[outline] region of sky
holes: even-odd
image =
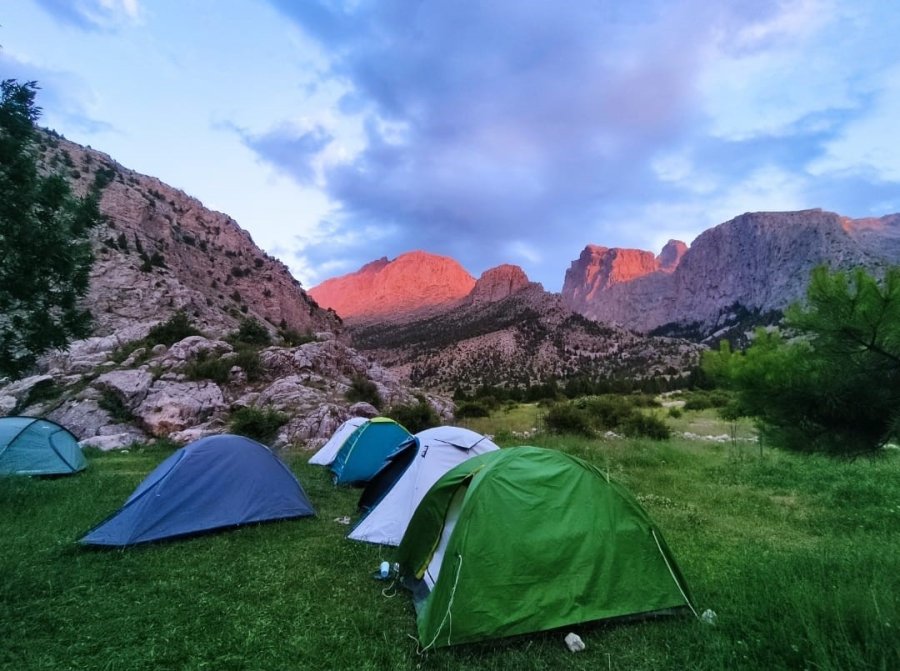
[[[690,242],[703,231],[742,213],[819,207],[855,218],[900,212],[900,0],[567,0],[227,0],[7,0],[0,9],[0,78],[38,81],[41,124],[107,154],[126,167],[157,177],[235,219],[262,249],[284,261],[306,288],[372,261],[418,249],[453,257],[475,277],[500,263],[514,263],[550,291],[560,291],[566,269],[587,244],[659,251],[669,238]]]

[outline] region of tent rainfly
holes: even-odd
[[[315,511],[293,473],[266,446],[244,437],[226,434],[207,437],[179,449],[148,475],[118,511],[88,532],[79,542],[90,545],[125,546],[199,533],[238,525],[314,515]]]
[[[309,459],[308,463],[310,464],[326,466],[331,465],[344,442],[357,428],[366,423],[368,419],[361,417],[353,417],[342,423],[328,441]]]
[[[383,467],[387,459],[401,444],[412,436],[405,428],[390,418],[376,417],[356,428],[341,445],[331,465],[335,484],[352,484],[357,485],[366,483]]]
[[[22,416],[0,418],[0,475],[60,475],[74,473],[84,469],[87,464],[76,437],[65,428],[49,420]]]
[[[349,535],[350,539],[395,546],[399,545],[413,512],[432,485],[448,470],[468,459],[499,448],[487,437],[465,428],[442,426],[421,431],[404,443],[391,455],[385,465],[367,485],[360,500],[360,508],[366,513]]]
[[[413,516],[398,549],[401,581],[413,591],[420,644],[426,649],[545,630],[595,620],[642,614],[694,610],[685,581],[657,526],[630,493],[591,464],[558,451],[530,446],[492,451],[466,461],[445,474],[425,496]]]

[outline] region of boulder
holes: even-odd
[[[92,386],[100,390],[113,392],[128,408],[133,410],[144,400],[153,383],[153,376],[146,370],[138,369],[121,370],[104,373],[93,382]]]
[[[222,391],[214,382],[177,382],[157,380],[150,389],[145,399],[134,409],[134,413],[142,426],[153,436],[162,437],[204,422],[216,413],[224,411],[226,407]]]

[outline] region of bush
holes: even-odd
[[[417,433],[420,431],[440,425],[440,420],[433,408],[424,399],[420,399],[416,404],[396,406],[387,413],[389,417],[393,419],[403,426],[412,433]]]
[[[604,395],[602,396],[584,397],[573,402],[575,406],[584,410],[590,418],[591,422],[599,428],[607,430],[613,430],[618,428],[636,412],[627,399],[623,397],[614,395]]]
[[[207,351],[200,351],[187,365],[185,369],[186,376],[191,380],[211,380],[219,384],[224,384],[228,382],[230,369],[234,364],[232,357],[213,356]]]
[[[457,408],[455,414],[455,418],[480,417],[486,417],[490,415],[490,411],[482,402],[476,401],[470,401],[466,402],[462,402]]]
[[[592,436],[594,432],[589,415],[583,408],[576,407],[573,403],[556,403],[550,407],[545,418],[545,423],[548,429],[556,433],[569,433],[587,436]]]
[[[350,387],[346,393],[345,398],[352,403],[361,402],[365,402],[370,404],[377,408],[381,407],[382,401],[376,384],[367,378],[360,376],[356,376],[352,381]]]
[[[680,418],[684,415],[681,409],[676,407],[670,407],[668,413],[671,418],[676,419]]]
[[[257,320],[253,318],[243,318],[240,323],[238,330],[228,339],[234,342],[239,342],[252,345],[267,346],[272,343],[271,333]]]
[[[166,321],[159,324],[151,328],[145,340],[150,345],[162,344],[170,346],[190,336],[199,335],[203,335],[200,331],[194,327],[189,318],[184,311],[180,310]]]
[[[287,347],[296,347],[316,340],[315,336],[308,332],[304,334],[289,328],[283,328],[279,330],[279,336]]]
[[[671,436],[670,430],[663,420],[655,416],[636,412],[622,424],[621,429],[627,437],[645,437],[657,440],[668,440]]]
[[[279,428],[288,421],[288,416],[272,409],[262,409],[254,407],[247,407],[237,410],[231,417],[230,426],[232,433],[248,437],[262,443],[267,444],[275,437]]]
[[[247,377],[247,380],[251,382],[257,381],[262,378],[265,371],[263,363],[257,350],[251,347],[241,347],[239,346],[236,353],[230,360],[231,365],[237,365],[243,370]]]
[[[117,394],[110,390],[104,390],[98,402],[99,407],[107,411],[115,423],[125,423],[133,420],[134,416]]]

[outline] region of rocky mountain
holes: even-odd
[[[563,381],[574,378],[603,379],[628,378],[650,378],[661,375],[678,376],[697,364],[702,347],[671,338],[649,338],[587,319],[569,309],[559,295],[545,292],[540,284],[529,282],[523,271],[515,266],[503,266],[485,272],[467,297],[442,312],[421,317],[350,325],[353,345],[413,384],[446,390],[458,388],[469,390],[485,385],[526,387],[553,379]]]
[[[85,444],[109,450],[154,437],[183,442],[227,430],[240,411],[277,426],[273,445],[320,445],[349,415],[374,415],[378,410],[368,403],[350,403],[347,392],[363,385],[376,393],[384,407],[417,403],[419,395],[380,365],[349,347],[340,318],[311,299],[283,264],[263,253],[229,216],[205,209],[199,201],[153,178],[126,169],[106,155],[46,133],[39,143],[45,170],[66,174],[77,193],[99,188],[105,222],[93,232],[94,263],[86,303],[94,317],[94,336],[42,357],[33,376],[10,383],[0,380],[0,416],[15,414],[45,416],[68,427]],[[427,401],[446,419],[453,406],[439,395],[427,394]],[[256,324],[251,338],[241,341],[241,325]]]
[[[888,264],[900,264],[900,215],[855,220],[818,209],[800,211],[747,213],[702,233],[685,252],[679,243],[670,242],[656,260],[660,267],[644,273],[642,268],[651,268],[650,253],[588,246],[568,270],[562,293],[567,305],[588,318],[643,332],[690,337],[696,339],[724,336],[731,329],[743,330],[755,324],[776,322],[787,305],[803,298],[811,270],[822,263],[839,270],[863,265],[876,271]]]
[[[565,275],[563,294],[569,306],[580,312],[585,311],[596,299],[598,295],[613,286],[629,282],[656,273],[672,273],[687,249],[687,245],[680,241],[670,240],[657,257],[650,252],[636,249],[610,248],[597,245],[587,245],[577,260],[573,262]]]
[[[475,279],[457,262],[451,258],[414,250],[390,261],[386,258],[371,262],[355,272],[325,281],[309,290],[310,295],[322,306],[333,309],[342,318],[349,321],[409,313],[450,304],[466,296],[475,285]]]
[[[92,311],[97,335],[109,335],[140,324],[151,325],[183,309],[203,328],[220,334],[235,327],[243,317],[253,317],[275,329],[281,327],[304,333],[341,330],[340,320],[333,313],[320,309],[292,276],[284,264],[261,251],[246,231],[227,215],[206,209],[198,200],[158,180],[127,169],[102,153],[47,133],[41,146],[45,169],[65,172],[75,191],[84,195],[94,183],[102,187],[100,209],[107,222],[93,231],[95,257],[87,303]]]

